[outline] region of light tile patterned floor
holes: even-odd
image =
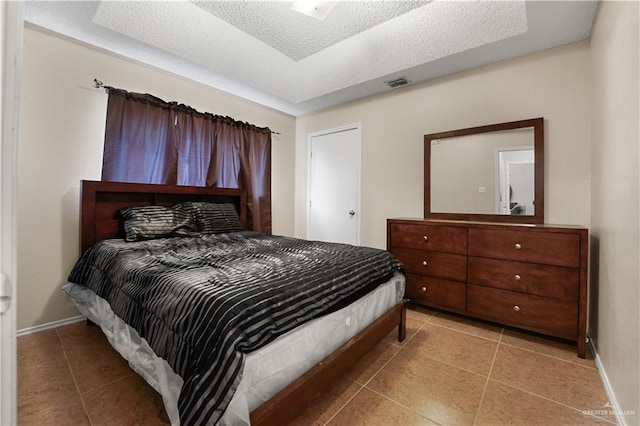
[[[447,314],[413,306],[408,312],[408,328],[406,342],[398,343],[391,334],[357,364],[344,379],[315,401],[293,424],[298,425],[476,425],[562,425],[615,424],[615,419],[594,417],[584,412],[601,410],[608,401],[592,357],[583,360],[576,357],[575,347],[540,337]],[[154,425],[168,423],[160,396],[143,381],[109,345],[99,329],[79,323],[18,338],[18,425]]]

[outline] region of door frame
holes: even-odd
[[[306,229],[305,233],[307,240],[309,237],[310,213],[311,193],[311,149],[312,139],[315,137],[328,135],[345,131],[353,130],[357,130],[357,150],[358,154],[356,162],[356,172],[357,180],[356,185],[357,189],[356,212],[356,245],[360,245],[361,241],[361,234],[360,230],[361,226],[361,175],[362,139],[361,122],[351,124],[329,129],[309,133],[307,137],[307,185],[306,192],[307,194],[305,207],[306,211]]]
[[[16,215],[16,185],[20,82],[23,32],[23,1],[11,1],[0,4],[1,71],[0,76],[0,142],[0,269],[2,285],[6,281],[7,287],[3,291],[11,297],[7,311],[0,316],[0,424],[17,424],[17,343],[16,339],[17,305],[16,294],[17,256]]]

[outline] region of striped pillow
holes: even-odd
[[[237,211],[234,205],[230,203],[223,203],[219,204],[204,202],[185,202],[175,206],[191,213],[195,218],[198,232],[205,234],[215,234],[242,231],[243,227]]]
[[[138,241],[148,239],[161,238],[173,236],[193,236],[197,235],[197,227],[193,216],[189,212],[179,208],[162,206],[144,206],[140,207],[131,207],[120,210],[120,213],[124,219],[125,241]]]

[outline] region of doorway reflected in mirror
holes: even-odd
[[[498,177],[498,184],[499,192],[496,207],[496,214],[502,214],[521,215],[534,214],[535,210],[534,203],[534,151],[529,147],[503,147],[497,149],[496,165]]]

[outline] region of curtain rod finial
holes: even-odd
[[[94,78],[94,87],[97,88],[102,88],[104,86],[103,82],[99,80]]]

